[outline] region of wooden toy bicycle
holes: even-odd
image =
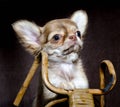
[[[100,101],[101,105],[101,107],[104,107],[104,94],[106,94],[112,90],[115,85],[116,81],[116,75],[113,64],[108,60],[102,60],[99,72],[100,70],[100,89],[77,89],[70,91],[65,90],[63,89],[57,88],[50,84],[49,80],[48,79],[48,57],[46,53],[45,52],[41,52],[42,56],[42,77],[45,84],[48,89],[49,89],[55,93],[66,95],[68,96],[67,98],[57,99],[48,103],[45,107],[51,107],[56,104],[59,103],[66,101],[70,102],[69,103],[69,107],[95,107],[93,97],[93,95],[101,95]],[[34,62],[22,86],[20,90],[17,95],[16,100],[15,98],[14,104],[15,106],[19,106],[20,103],[27,88],[28,87],[31,80],[34,75],[34,74],[40,63],[39,59],[37,58],[36,57]],[[105,78],[104,73],[107,71],[108,71],[110,75],[110,81],[105,87]],[[104,67],[105,68],[108,69],[105,71]]]

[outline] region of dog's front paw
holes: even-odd
[[[70,82],[66,82],[68,83],[62,83],[60,84],[60,88],[67,90],[73,90],[74,89],[74,85]]]

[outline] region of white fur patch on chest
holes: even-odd
[[[64,63],[60,65],[60,70],[58,75],[63,78],[67,81],[71,81],[74,77],[74,73],[75,69],[74,65],[71,63]]]
[[[82,65],[80,60],[77,60],[79,61],[72,63],[74,62],[69,63],[61,62],[63,63],[53,62],[49,62],[48,72],[48,76],[50,83],[56,87],[63,88],[69,90],[77,88],[88,88],[88,82],[87,77],[85,73]]]

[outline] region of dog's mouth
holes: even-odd
[[[79,50],[80,52],[81,46],[80,45],[76,43],[77,44],[74,44],[70,43],[72,44],[67,45],[69,44],[65,45],[64,45],[56,49],[44,48],[43,50],[48,53],[49,56],[51,56],[51,58],[56,58],[56,57],[60,58],[61,57],[66,58],[64,57],[68,56],[73,53],[77,53],[78,55]]]
[[[72,46],[64,50],[63,51],[63,55],[67,55],[73,52],[74,52],[74,46]]]
[[[68,48],[64,50],[63,51],[63,55],[67,55],[73,52],[77,53],[79,49],[79,46],[77,45],[73,45]]]
[[[73,45],[75,44],[72,45],[70,46],[67,45],[67,46],[60,47],[54,50],[50,49],[46,49],[45,47],[44,52],[45,50],[48,54],[49,58],[49,60],[59,62],[67,62],[76,61],[74,60],[78,59],[78,55],[81,48],[82,47],[78,44]]]

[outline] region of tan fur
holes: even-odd
[[[84,34],[86,29],[87,23],[87,15],[85,11],[79,10],[72,14],[71,18],[59,19],[57,19],[50,21],[47,23],[42,27],[39,26],[33,22],[32,22],[25,20],[20,20],[12,24],[13,28],[17,34],[19,40],[21,44],[25,47],[27,51],[34,55],[35,55],[39,54],[41,50],[46,52],[48,55],[48,64],[49,62],[48,71],[48,76],[51,83],[53,85],[56,87],[63,88],[67,90],[70,90],[82,88],[88,88],[88,81],[82,64],[82,60],[80,58],[79,54],[81,51],[83,44],[82,37]],[[34,107],[44,107],[44,103],[49,100],[49,99],[54,98],[58,95],[57,94],[50,92],[43,84],[39,84],[39,87],[37,96],[34,103]],[[80,32],[82,33],[81,37],[78,36],[80,36]]]

